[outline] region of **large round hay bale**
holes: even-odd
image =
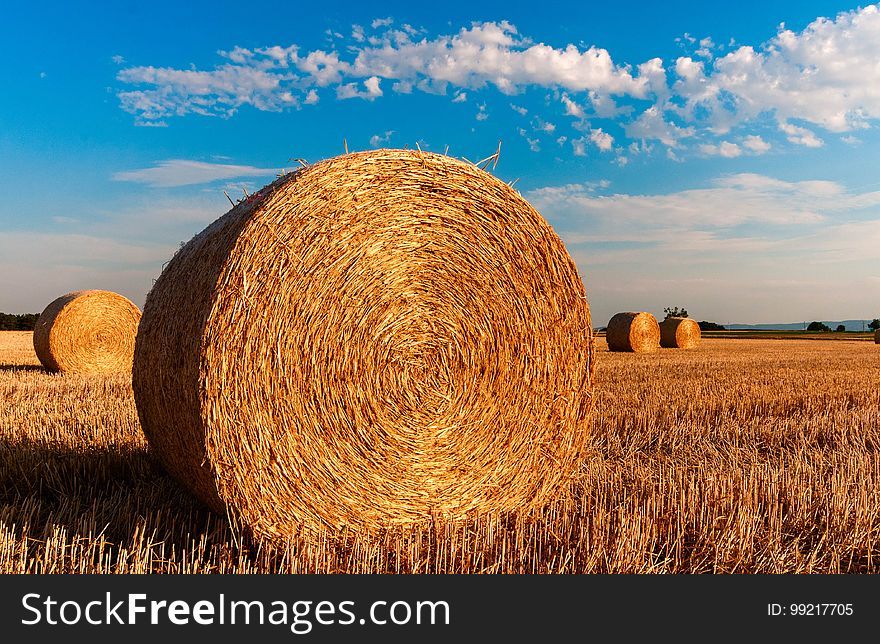
[[[648,312],[622,312],[614,315],[609,322],[606,328],[606,340],[610,351],[645,352],[653,352],[659,348],[660,332],[656,318]]]
[[[665,348],[675,348],[688,349],[696,347],[700,343],[701,337],[701,331],[698,323],[690,318],[671,317],[666,319],[659,324],[660,332],[660,345]]]
[[[218,512],[227,512],[258,537],[281,538],[294,533],[345,527],[357,531],[483,512],[529,509],[555,495],[581,462],[592,404],[593,338],[584,286],[563,244],[542,217],[511,187],[471,164],[440,155],[400,150],[379,150],[335,157],[279,178],[206,228],[175,255],[148,295],[137,341],[132,379],[138,412],[152,452],[172,475]]]
[[[880,344],[880,329],[876,329],[874,333],[874,340],[876,344]]]
[[[136,335],[141,313],[137,306],[122,295],[104,290],[86,290],[69,293],[58,298],[48,305],[37,320],[33,335],[33,342],[36,353],[43,366],[50,371],[73,373],[99,373],[130,372],[132,364]]]

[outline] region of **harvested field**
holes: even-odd
[[[477,516],[461,525],[390,531],[371,538],[331,535],[317,543],[293,539],[284,549],[237,541],[224,518],[210,513],[151,462],[140,428],[128,377],[61,375],[44,372],[32,350],[30,332],[0,332],[0,571],[14,573],[109,572],[136,573],[375,572],[805,573],[880,573],[880,371],[880,354],[871,341],[704,339],[694,350],[637,354],[608,352],[603,338],[597,339],[596,404],[586,458],[578,478],[563,496],[537,512],[496,517]]]

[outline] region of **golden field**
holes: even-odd
[[[598,339],[596,398],[591,445],[579,477],[554,503],[535,514],[475,518],[467,523],[432,526],[369,536],[329,535],[318,543],[294,540],[284,549],[269,549],[236,537],[225,519],[205,510],[152,463],[140,431],[129,378],[49,375],[38,366],[29,332],[0,332],[0,573],[272,573],[276,572],[527,573],[880,573],[880,347],[866,340],[797,340],[705,338],[699,347],[688,351],[667,349],[651,354],[608,353],[603,339]]]

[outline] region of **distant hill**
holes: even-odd
[[[766,324],[725,324],[726,328],[730,330],[805,330],[805,324],[808,324],[814,320],[806,320],[805,322]],[[825,324],[833,330],[837,328],[838,325],[843,324],[847,331],[860,332],[864,330],[868,331],[868,324],[873,320],[869,319],[863,320],[860,319],[856,320],[840,320],[836,321],[822,320],[816,320]]]

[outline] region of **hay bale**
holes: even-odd
[[[659,324],[660,332],[660,345],[665,348],[675,348],[688,349],[696,347],[700,343],[701,335],[701,331],[698,323],[690,318],[669,317]]]
[[[622,312],[614,315],[609,322],[606,329],[606,340],[610,351],[643,352],[652,352],[659,349],[660,331],[656,319],[652,314],[645,312]]]
[[[880,329],[876,329],[874,333],[874,338],[875,344],[880,344]]]
[[[235,207],[186,244],[166,267],[148,296],[137,339],[133,375],[136,404],[151,451],[172,475],[217,512],[227,512],[258,537],[278,538],[345,526],[356,531],[427,521],[432,516],[455,520],[471,513],[529,509],[556,495],[581,462],[592,404],[593,340],[584,286],[563,244],[542,217],[514,189],[473,165],[441,155],[400,150],[379,150],[339,156],[285,175]]]
[[[48,305],[37,320],[33,334],[34,349],[40,361],[47,370],[55,372],[78,373],[99,373],[130,372],[132,364],[136,335],[141,313],[137,306],[123,296],[113,292],[101,290],[83,290],[69,293],[58,298]]]

